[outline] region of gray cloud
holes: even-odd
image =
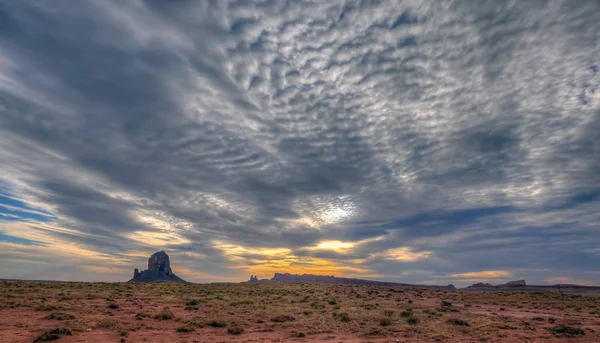
[[[116,254],[164,247],[198,271],[237,276],[259,260],[252,249],[285,248],[298,257],[323,258],[348,267],[353,259],[368,259],[367,268],[389,280],[401,269],[403,281],[451,280],[453,274],[485,270],[547,270],[548,277],[600,278],[587,273],[599,257],[593,247],[600,239],[590,228],[598,224],[600,152],[597,133],[600,128],[600,43],[600,8],[596,1],[471,2],[401,1],[209,1],[176,3],[92,1],[81,4],[22,1],[0,9],[0,155],[0,175],[19,198],[54,215],[53,229],[34,227],[32,233],[84,246],[96,252]],[[427,259],[399,262],[375,256],[379,252],[400,247],[431,253]],[[323,241],[359,242],[383,236],[387,239],[364,242],[348,251],[306,250]],[[162,233],[146,244],[137,234]],[[232,246],[248,250],[231,257]],[[159,243],[168,236],[176,242]]]

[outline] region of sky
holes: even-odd
[[[579,283],[600,285],[600,1],[515,1],[374,1],[138,1],[20,1],[0,4],[0,278],[100,281],[128,281],[136,268],[144,269],[152,252],[166,250],[176,275],[193,282],[244,281],[252,275],[269,279],[275,272],[308,273],[414,283],[466,285],[477,282],[501,283],[522,278],[533,284]]]

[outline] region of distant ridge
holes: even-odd
[[[251,275],[250,279],[243,283],[318,283],[341,284],[367,285],[386,286],[396,286],[417,287],[439,289],[456,290],[455,286],[451,284],[446,286],[432,285],[423,285],[380,281],[352,278],[348,278],[332,276],[308,274],[275,273],[272,279],[259,279],[255,276]]]
[[[494,285],[487,283],[477,283],[462,289],[465,290],[483,291],[487,290],[498,291],[549,291],[578,290],[600,290],[600,286],[587,286],[572,284],[537,285],[528,285],[525,280],[518,280],[514,281],[510,281],[504,284]]]

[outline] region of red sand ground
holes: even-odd
[[[57,342],[313,342],[511,342],[600,342],[600,297],[596,295],[583,295],[551,293],[489,292],[446,291],[408,288],[342,285],[262,284],[202,285],[150,284],[93,284],[71,283],[3,282],[0,289],[0,342],[33,342],[47,330],[68,329],[72,335],[60,335]],[[152,318],[166,307],[174,314],[174,318],[163,320]],[[74,319],[62,320],[44,319],[52,313],[73,314]],[[568,335],[552,331],[559,325],[565,325],[577,330]],[[449,325],[448,319],[464,319],[470,326]],[[290,321],[276,322],[272,321],[279,315],[291,316]],[[222,321],[225,327],[211,327],[210,321]],[[230,334],[228,329],[243,328],[243,334]],[[177,328],[187,328],[193,332],[177,332]],[[408,318],[416,318],[417,324],[407,322]],[[442,306],[442,300],[450,302],[451,306]],[[118,308],[109,308],[109,304],[117,304]]]

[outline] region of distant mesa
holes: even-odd
[[[148,261],[148,269],[140,272],[137,268],[135,268],[133,278],[128,282],[155,282],[178,283],[187,283],[185,281],[174,274],[171,269],[169,256],[167,255],[165,251],[160,251],[153,254]]]
[[[515,281],[511,281],[503,285],[500,285],[500,287],[522,287],[527,286],[525,280],[519,280]]]
[[[476,283],[472,285],[467,287],[468,288],[497,288],[526,287],[528,286],[525,280],[517,280],[515,281],[510,281],[504,284],[494,285],[487,283]]]
[[[388,286],[400,286],[417,287],[453,290],[457,288],[451,284],[446,286],[426,285],[420,285],[401,283],[378,281],[361,279],[337,277],[336,276],[303,274],[275,273],[272,279],[258,279],[256,275],[251,275],[249,280],[245,283],[319,283],[342,284],[365,285]]]

